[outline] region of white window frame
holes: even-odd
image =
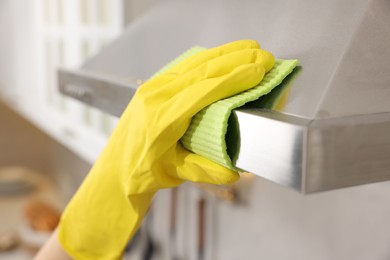
[[[125,23],[124,0],[31,0],[30,4],[34,19],[32,27],[33,35],[31,42],[33,51],[31,62],[32,91],[28,91],[19,95],[17,109],[49,134],[87,161],[93,163],[97,158],[103,148],[112,129],[117,121],[117,119],[70,98],[64,97],[58,93],[56,71],[57,67],[78,68],[87,57],[97,52],[99,48],[120,34]],[[99,24],[98,3],[111,4],[112,12],[108,19],[112,19],[110,24]],[[89,15],[88,24],[82,24],[81,7],[82,2],[89,3],[88,13]],[[59,4],[63,6],[63,14],[58,16]],[[49,2],[50,10],[45,15],[45,6]],[[59,41],[62,45],[63,51],[59,52]],[[54,65],[47,68],[50,61]],[[32,96],[26,93],[34,93]],[[51,82],[50,86],[48,78]]]

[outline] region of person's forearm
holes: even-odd
[[[70,260],[72,259],[65,251],[61,246],[58,240],[57,235],[57,231],[55,231],[43,247],[42,247],[34,258],[34,260],[50,260],[54,259],[59,260]]]

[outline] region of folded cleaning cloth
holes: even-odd
[[[298,64],[298,60],[287,60],[277,59],[272,69],[266,74],[261,82],[255,87],[236,95],[216,102],[205,108],[196,114],[193,118],[190,125],[185,134],[180,141],[185,148],[197,154],[205,157],[217,163],[227,167],[233,170],[238,170],[234,166],[230,157],[227,152],[226,135],[228,127],[228,121],[233,109],[240,107],[267,94],[282,82],[294,69]],[[179,63],[183,60],[205,49],[201,47],[195,46],[182,54],[157,72],[153,77],[158,76],[170,68]]]

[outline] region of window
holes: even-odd
[[[95,54],[121,32],[124,24],[123,0],[37,0],[36,11],[36,52],[34,60],[38,62],[37,77],[40,103],[43,108],[41,112],[48,118],[55,121],[56,126],[47,126],[55,122],[42,122],[46,128],[65,144],[91,162],[95,160],[107,137],[111,132],[117,121],[114,117],[70,98],[63,96],[58,92],[58,85],[56,71],[59,67],[72,68],[77,68],[89,57]]]

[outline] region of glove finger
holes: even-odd
[[[265,50],[259,49],[248,49],[234,52],[218,57],[205,64],[205,68],[199,68],[202,69],[207,69],[206,74],[206,78],[210,78],[217,77],[227,74],[234,70],[238,66],[246,64],[255,63],[263,65],[267,73],[273,67],[275,59],[273,55],[269,52]]]
[[[146,92],[159,86],[162,86],[184,74],[213,59],[220,56],[234,52],[239,50],[250,49],[259,49],[260,45],[256,41],[252,40],[240,40],[229,43],[210,49],[205,50],[201,52],[191,56],[178,64],[171,68],[161,75],[155,78],[148,81],[139,88],[138,92]]]
[[[176,171],[173,172],[176,178],[193,182],[205,183],[222,185],[226,185],[231,184],[237,181],[240,177],[238,173],[216,163],[206,158],[190,152],[178,144],[176,148]]]
[[[256,41],[252,40],[240,40],[225,44],[220,46],[205,50],[199,53],[194,55],[173,67],[167,71],[168,75],[170,73],[181,75],[217,57],[225,55],[239,50],[250,49],[259,49],[260,45]]]
[[[166,84],[164,87],[156,88],[144,93],[145,97],[159,100],[160,103],[171,98],[178,93],[179,93],[184,89],[194,84],[199,81],[209,78],[219,77],[232,72],[236,68],[242,65],[254,63],[261,64],[268,70],[274,65],[274,58],[272,54],[264,50],[254,49],[246,49],[229,53],[218,57],[197,67],[196,69],[190,71]]]
[[[159,138],[174,139],[179,140],[185,132],[189,124],[192,117],[201,110],[207,106],[217,101],[234,95],[256,86],[261,81],[264,76],[265,72],[263,65],[254,63],[240,66],[235,69],[230,73],[220,77],[210,78],[197,82],[186,88],[166,102],[160,104],[159,108],[154,115],[156,122],[152,123],[165,127],[167,131],[163,130],[159,132]]]

